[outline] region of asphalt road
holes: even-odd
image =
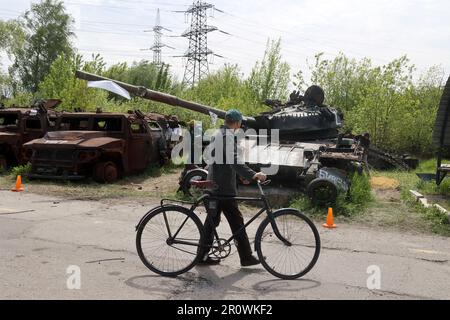
[[[114,201],[82,201],[58,199],[25,193],[18,194],[0,190],[0,299],[268,299],[450,299],[450,239],[434,236],[369,229],[361,226],[341,225],[335,230],[320,229],[323,250],[315,268],[301,280],[293,281],[277,280],[260,266],[241,270],[237,254],[233,254],[220,265],[212,267],[196,267],[185,275],[175,278],[162,278],[147,270],[136,254],[134,227],[144,213],[156,203],[112,200]],[[80,271],[80,289],[69,289],[67,283],[72,275]],[[379,289],[367,287],[368,278],[378,274]],[[248,233],[254,237],[256,224]],[[223,232],[228,232],[227,225],[222,223]]]

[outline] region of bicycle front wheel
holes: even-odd
[[[191,211],[183,207],[177,206],[165,206],[157,209],[150,214],[142,221],[138,227],[136,239],[137,252],[144,265],[154,272],[160,275],[172,277],[179,275],[188,271],[196,265],[200,254],[201,245],[203,237],[203,226],[199,218]]]
[[[255,247],[259,258],[264,268],[270,273],[278,278],[290,280],[300,278],[309,272],[314,266],[318,259],[320,252],[320,236],[313,222],[305,214],[293,209],[285,209],[273,213],[274,221],[282,238],[290,243],[285,243],[276,235],[271,222],[271,219],[267,218],[262,222],[256,234],[255,241]]]

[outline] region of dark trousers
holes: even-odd
[[[229,200],[221,200],[215,201],[218,209],[211,209],[208,203],[206,204],[208,213],[205,223],[205,240],[204,244],[207,246],[212,246],[214,239],[214,227],[217,227],[220,223],[220,218],[222,211],[225,216],[229,224],[233,234],[236,234],[235,238],[235,241],[240,258],[242,260],[248,259],[252,255],[252,251],[248,236],[244,228],[237,235],[236,233],[244,227],[244,220],[242,214],[239,209],[237,201],[231,199]],[[206,248],[204,253],[204,255],[208,253]]]

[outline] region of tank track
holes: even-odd
[[[374,147],[370,147],[368,153],[368,160],[369,166],[382,170],[391,169],[406,170],[410,170],[414,169],[400,156],[384,151]]]

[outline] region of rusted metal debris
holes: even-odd
[[[10,108],[0,107],[0,167],[7,168],[18,165],[24,165],[27,161],[24,153],[23,144],[37,138],[41,138],[49,131],[53,130],[57,120],[59,113],[53,110],[62,101],[54,99],[44,100],[36,102],[33,106],[25,107],[18,107],[14,106]]]
[[[28,159],[32,165],[31,178],[79,180],[91,176],[97,181],[103,183],[112,183],[124,175],[145,170],[151,164],[162,164],[167,161],[169,155],[163,129],[159,122],[166,118],[162,115],[151,114],[146,115],[139,111],[124,113],[104,113],[100,111],[96,113],[82,112],[62,113],[58,119],[55,127],[55,131],[47,133],[43,138],[30,141],[24,145]]]

